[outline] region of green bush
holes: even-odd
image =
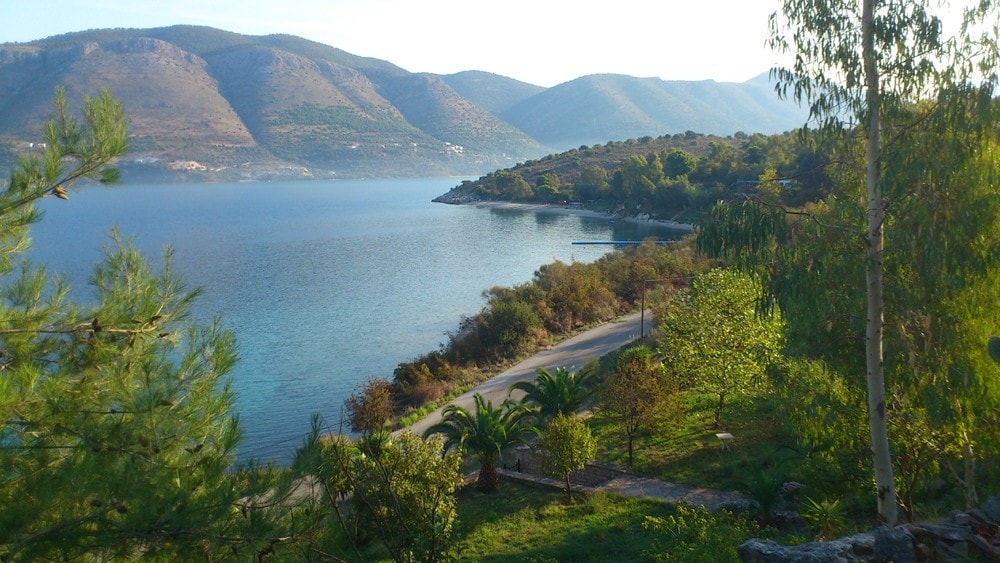
[[[663,562],[703,562],[710,555],[711,560],[719,562],[740,560],[736,548],[745,541],[759,532],[757,524],[745,513],[735,513],[728,510],[712,512],[700,507],[690,507],[684,504],[678,504],[676,515],[661,517],[647,517],[643,525],[644,529],[660,533],[664,541],[644,554],[652,560]]]

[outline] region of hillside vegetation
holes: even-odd
[[[510,168],[489,173],[473,181],[466,181],[435,200],[446,203],[465,203],[488,200],[546,203],[573,203],[626,216],[646,215],[658,219],[695,223],[710,206],[720,199],[732,199],[756,188],[761,180],[780,183],[782,201],[788,205],[798,206],[818,199],[829,191],[832,182],[825,169],[833,157],[810,136],[790,133],[769,135],[738,133],[734,136],[722,137],[688,131],[682,134],[632,139],[576,148],[562,153],[520,163]]]

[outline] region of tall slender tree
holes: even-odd
[[[780,10],[771,16],[772,47],[794,55],[791,66],[774,70],[778,92],[807,104],[824,133],[841,138],[845,156],[853,147],[863,147],[863,223],[846,221],[833,227],[858,233],[863,243],[864,293],[866,297],[865,362],[869,427],[879,515],[885,524],[892,526],[897,521],[896,498],[886,419],[884,347],[885,309],[884,286],[885,228],[895,206],[911,197],[916,186],[899,172],[946,167],[956,162],[946,158],[934,163],[914,150],[907,139],[929,127],[953,127],[973,136],[992,127],[991,95],[997,83],[997,5],[989,0],[978,2],[964,10],[955,35],[947,36],[945,24],[925,0],[783,0]],[[760,256],[782,251],[766,243],[789,234],[781,212],[729,208],[715,214],[726,226],[702,231],[701,248],[723,255],[739,247],[757,254],[756,266],[768,261]],[[972,145],[959,143],[960,151],[941,156],[962,159]]]

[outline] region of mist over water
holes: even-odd
[[[431,199],[460,183],[460,179],[421,179],[122,186],[113,188],[87,187],[71,192],[69,201],[46,199],[40,203],[46,217],[32,229],[33,259],[68,277],[78,301],[94,299],[87,281],[114,224],[159,266],[165,245],[173,247],[173,268],[189,286],[203,289],[192,310],[196,319],[207,322],[217,315],[236,333],[240,360],[230,375],[237,395],[236,410],[245,433],[240,456],[286,462],[309,428],[311,413],[320,413],[331,428],[337,429],[344,400],[366,379],[376,376],[391,378],[395,366],[439,347],[463,317],[477,314],[484,302],[481,292],[495,285],[508,286],[529,281],[538,267],[556,260],[590,262],[612,249],[608,246],[573,246],[576,240],[633,240],[647,237],[670,238],[678,233],[663,228],[579,217],[432,203]]]

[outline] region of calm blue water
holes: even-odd
[[[463,317],[477,313],[483,304],[482,292],[489,287],[527,282],[539,266],[556,260],[592,262],[611,248],[606,246],[572,246],[573,240],[618,240],[673,236],[673,231],[588,218],[437,204],[429,201],[460,182],[451,179],[126,186],[113,188],[89,187],[71,192],[69,201],[43,199],[44,220],[33,228],[34,258],[70,279],[80,300],[91,297],[86,283],[113,224],[158,264],[165,244],[174,248],[173,265],[189,286],[204,289],[193,313],[203,321],[218,314],[237,335],[240,360],[232,375],[244,437],[241,457],[285,461],[309,429],[310,414],[319,412],[333,428],[339,423],[343,401],[365,380],[376,375],[390,378],[396,365],[439,347]]]

